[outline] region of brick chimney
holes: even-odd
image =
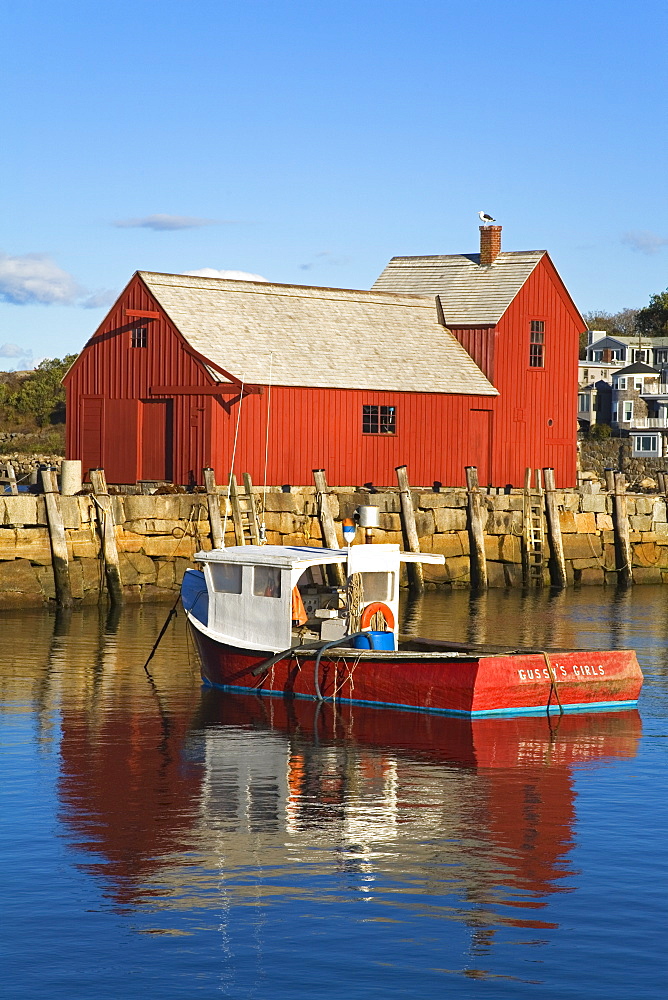
[[[502,227],[497,225],[489,226],[479,226],[480,232],[480,267],[487,267],[494,263],[501,250],[501,235]]]

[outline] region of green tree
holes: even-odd
[[[7,397],[6,404],[11,406],[19,413],[33,418],[41,428],[49,423],[63,422],[64,418],[65,392],[61,382],[64,375],[77,356],[73,354],[61,359],[44,359],[30,375]]]
[[[648,337],[661,336],[668,336],[668,290],[651,296],[649,305],[638,312],[637,319],[637,327],[640,333]]]

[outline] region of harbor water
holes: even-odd
[[[126,607],[119,615],[93,606],[59,616],[44,611],[4,612],[1,617],[0,704],[3,995],[12,1000],[223,998],[289,1000],[293,998],[538,998],[542,1000],[664,998],[668,984],[666,893],[668,886],[668,619],[665,590],[648,586],[622,592],[592,587],[559,594],[514,591],[431,593],[403,605],[404,630],[433,637],[533,647],[635,648],[646,678],[638,710],[517,719],[459,720],[421,714],[233,695],[203,690],[182,614],[170,624],[148,671],[142,666],[167,615],[164,605]]]

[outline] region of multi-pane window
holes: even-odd
[[[147,348],[147,327],[136,327],[132,329],[131,347],[135,348]]]
[[[633,401],[624,401],[623,406],[623,422],[630,422],[633,418]]]
[[[589,395],[585,393],[580,393],[578,396],[578,412],[589,412]]]
[[[362,430],[364,434],[396,434],[396,406],[363,405],[363,409]]]
[[[530,343],[529,366],[533,368],[540,368],[544,367],[544,321],[532,320],[530,326]]]

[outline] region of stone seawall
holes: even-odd
[[[131,601],[172,600],[194,552],[211,547],[207,497],[202,493],[169,495],[117,495],[110,498],[124,599]],[[0,496],[0,606],[40,606],[56,599],[45,499],[41,495]],[[570,585],[616,584],[618,571],[613,520],[613,499],[598,482],[585,482],[579,490],[557,491],[554,496],[559,508],[567,580]],[[470,583],[469,540],[466,490],[447,489],[437,492],[417,489],[411,490],[421,550],[445,555],[445,566],[424,566],[426,586],[468,587]],[[105,598],[105,575],[102,554],[99,503],[91,494],[58,498],[65,532],[72,597],[77,602],[95,603]],[[484,544],[489,587],[521,587],[523,583],[523,553],[526,547],[523,491],[482,491],[481,499],[485,518]],[[656,494],[625,494],[634,583],[668,583],[668,520],[665,496]],[[271,489],[266,493],[265,520],[269,544],[322,545],[322,536],[315,488],[293,488],[289,490]],[[378,506],[380,527],[373,534],[374,541],[404,544],[399,491],[367,492],[333,487],[328,497],[341,545],[340,522],[363,503]],[[232,520],[228,515],[225,544],[236,545]],[[547,564],[543,568],[543,581],[549,585],[550,576]],[[254,490],[259,504],[265,501],[262,489]],[[218,493],[223,519],[227,501]]]

